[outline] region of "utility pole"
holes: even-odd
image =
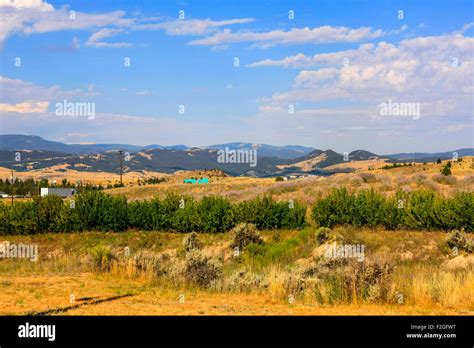
[[[11,174],[11,205],[13,206],[14,202],[14,198],[13,196],[14,190],[13,192],[14,186],[13,187],[14,183],[14,172],[12,167]]]
[[[123,151],[121,150],[119,150],[120,160],[120,183],[122,186],[122,182],[123,166]]]

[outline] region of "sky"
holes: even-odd
[[[474,146],[474,2],[467,0],[369,1],[365,0],[325,1],[242,0],[214,1],[126,1],[122,0],[84,1],[0,0],[0,134],[28,134],[66,143],[117,143],[203,146],[236,141],[279,145],[294,144],[343,152],[364,149],[380,154],[403,152],[436,152]],[[60,111],[59,105],[74,107],[70,113]],[[88,105],[89,114],[82,109],[79,105]]]

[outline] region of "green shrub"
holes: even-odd
[[[451,174],[451,162],[448,161],[446,165],[445,165],[441,171],[441,174],[445,176],[450,176]]]
[[[262,198],[257,198],[253,200],[244,201],[239,203],[234,206],[235,221],[238,223],[243,222],[255,224],[257,228],[262,229],[291,228],[299,228],[303,226],[305,222],[305,218],[306,208],[300,204],[292,201],[288,202],[274,202],[270,196],[265,196]]]
[[[453,230],[448,236],[447,241],[447,245],[451,248],[456,248],[459,250],[463,250],[471,254],[474,250],[474,244],[473,240],[469,237],[467,235],[464,231],[457,230]]]
[[[80,218],[82,230],[120,231],[124,230],[129,226],[128,219],[127,201],[125,197],[122,196],[118,197],[107,195],[101,192],[93,191],[87,191],[78,195],[75,200],[75,207],[71,212],[78,215]]]
[[[313,218],[317,223],[320,226],[331,228],[337,225],[347,225],[352,223],[355,197],[354,194],[350,193],[346,188],[332,190],[326,198],[318,200],[313,208]]]
[[[255,225],[253,224],[241,223],[236,226],[230,231],[232,240],[230,245],[232,249],[237,248],[242,251],[247,245],[251,244],[262,244],[263,240],[260,235]]]
[[[52,195],[54,196],[44,196],[46,197],[35,196],[33,199],[33,203],[35,207],[36,217],[37,232],[47,232],[54,231],[56,222],[59,218],[61,213],[62,208],[64,205],[63,201],[60,197]]]
[[[226,231],[234,225],[234,218],[231,204],[226,199],[219,197],[204,197],[197,206],[196,213],[196,219],[198,223],[200,231],[213,233]]]
[[[331,229],[326,227],[321,227],[316,230],[316,238],[318,242],[318,243],[322,244],[328,240],[329,240],[331,232]]]
[[[313,207],[312,215],[317,225],[331,228],[338,225],[366,226],[370,227],[383,226],[389,229],[397,229],[401,228],[423,230],[463,228],[467,231],[474,231],[474,194],[466,192],[458,193],[453,198],[445,198],[433,191],[427,190],[414,191],[409,193],[399,192],[393,197],[387,198],[372,190],[363,190],[356,194],[348,191],[344,188],[332,190],[327,197],[317,201]]]
[[[136,201],[128,203],[128,209],[129,223],[131,227],[133,227],[144,230],[152,230],[154,226],[153,223],[153,218],[151,209],[153,205],[151,202],[143,201]]]

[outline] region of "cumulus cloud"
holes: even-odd
[[[295,78],[293,88],[285,92],[277,93],[262,101],[274,105],[284,105],[288,103],[307,102],[319,102],[332,100],[364,102],[370,107],[390,98],[405,101],[421,102],[424,115],[447,115],[451,114],[472,116],[473,108],[472,95],[474,91],[472,80],[474,73],[474,62],[472,54],[474,47],[474,39],[460,34],[447,34],[438,36],[422,37],[400,41],[399,45],[383,42],[376,44],[363,44],[356,50],[351,50],[307,56],[300,54],[277,61],[261,61],[251,66],[294,66],[315,67],[315,70],[301,70]]]
[[[343,151],[352,150],[340,148],[338,144],[356,144],[361,148],[372,149],[376,152],[393,151],[394,147],[404,151],[433,150],[433,143],[427,140],[450,134],[449,145],[444,141],[438,150],[467,146],[472,143],[474,104],[474,86],[472,79],[474,72],[474,38],[456,33],[402,40],[397,44],[382,42],[376,44],[362,44],[357,49],[332,52],[310,56],[301,53],[278,60],[265,60],[249,65],[253,67],[266,67],[299,68],[290,88],[260,99],[260,113],[252,120],[254,129],[264,129],[264,125],[271,123],[274,137],[287,137],[298,136],[303,141],[316,137],[318,142]],[[419,103],[421,117],[417,119],[410,117],[381,116],[380,105],[390,99],[395,102],[408,102]],[[288,112],[289,105],[294,107],[294,115]],[[393,140],[387,143],[387,137]]]
[[[49,11],[54,10],[53,6],[49,4],[42,0],[0,0],[0,8],[2,7],[6,8],[23,9],[31,8],[44,10]]]
[[[288,31],[282,30],[274,30],[266,32],[253,32],[249,31],[243,32],[233,32],[229,29],[225,29],[211,36],[204,38],[191,41],[189,45],[215,46],[243,42],[253,42],[260,43],[266,47],[277,45],[310,44],[339,43],[337,42],[359,42],[365,40],[369,40],[381,37],[384,33],[381,29],[375,30],[369,27],[362,27],[355,29],[345,27],[321,26],[312,29],[308,27],[302,28],[294,28]]]

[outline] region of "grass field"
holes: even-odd
[[[63,314],[137,315],[152,314],[296,314],[474,314],[474,261],[472,255],[452,255],[446,244],[446,233],[372,230],[345,228],[337,228],[331,232],[336,239],[350,243],[364,244],[366,260],[382,260],[391,264],[394,268],[391,274],[386,298],[361,298],[341,293],[329,295],[339,288],[332,283],[342,279],[324,279],[318,292],[311,286],[300,289],[290,282],[311,281],[294,277],[305,269],[318,264],[318,253],[322,249],[315,237],[315,228],[308,227],[300,231],[263,231],[265,249],[257,253],[244,252],[238,257],[233,257],[233,251],[229,246],[230,234],[203,234],[199,236],[203,246],[202,252],[222,261],[223,273],[218,283],[207,286],[198,286],[149,270],[140,272],[135,265],[134,256],[144,250],[151,255],[168,254],[175,265],[167,262],[165,266],[172,268],[185,259],[181,244],[184,234],[157,232],[142,232],[110,233],[90,232],[79,234],[51,234],[4,238],[13,243],[38,244],[40,256],[37,262],[26,260],[3,260],[0,264],[0,302],[3,314],[22,314],[39,312]],[[107,248],[117,257],[107,270],[97,269],[95,251],[99,248]],[[243,277],[235,277],[243,270],[247,271]],[[114,296],[130,295],[115,300]],[[71,293],[76,301],[70,304]],[[71,304],[77,307],[67,309]],[[129,249],[129,256],[124,252]]]
[[[38,246],[39,257],[36,262],[19,258],[0,259],[0,314],[133,315],[332,315],[474,315],[474,257],[471,250],[455,250],[447,244],[448,233],[439,231],[392,231],[341,226],[326,232],[325,238],[318,237],[323,233],[309,220],[309,225],[299,230],[274,230],[260,231],[262,243],[250,243],[236,253],[231,244],[234,237],[230,232],[213,234],[198,234],[199,251],[187,251],[183,241],[185,234],[156,231],[57,233],[0,237],[12,244],[33,244]],[[443,164],[431,164],[385,170],[359,170],[355,173],[278,182],[274,179],[238,178],[215,176],[208,185],[182,184],[182,174],[159,184],[111,189],[106,193],[126,196],[131,200],[148,199],[157,196],[162,197],[171,192],[190,195],[198,199],[210,195],[221,195],[232,201],[239,201],[268,194],[279,200],[294,199],[310,206],[333,188],[344,186],[352,190],[371,188],[388,195],[400,190],[431,189],[449,197],[457,192],[474,192],[474,172],[468,159],[452,167],[453,176],[445,177],[438,175]],[[324,254],[332,244],[364,246],[363,263],[354,259],[330,260]]]
[[[452,167],[453,176],[447,177],[443,176],[439,173],[447,161],[437,164],[417,164],[412,167],[405,167],[386,170],[369,170],[365,167],[354,173],[333,175],[328,177],[322,177],[318,176],[280,182],[275,182],[275,178],[221,177],[211,178],[210,183],[205,185],[182,184],[181,177],[175,178],[157,185],[135,186],[106,190],[111,194],[124,195],[131,200],[149,199],[156,196],[163,197],[169,192],[190,195],[197,198],[210,195],[218,195],[223,196],[233,201],[240,201],[268,194],[279,200],[295,200],[307,205],[312,205],[315,201],[328,193],[331,189],[343,186],[353,190],[374,189],[387,195],[392,195],[398,190],[409,191],[424,188],[439,192],[446,196],[450,196],[457,192],[474,192],[474,168],[472,163],[473,157],[466,157],[462,162],[454,163]],[[349,162],[346,166],[352,166]]]

